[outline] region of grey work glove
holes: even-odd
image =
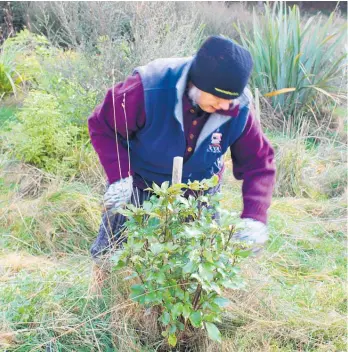
[[[129,203],[131,199],[133,188],[133,177],[129,175],[129,177],[119,180],[111,184],[107,190],[104,196],[104,205],[107,210],[113,209],[115,210],[119,208],[125,204]]]
[[[236,233],[233,237],[234,240],[239,240],[247,243],[252,245],[252,250],[254,254],[260,252],[263,246],[268,239],[269,238],[267,226],[263,223],[259,221],[248,218],[244,218],[242,224],[243,222],[243,230]]]

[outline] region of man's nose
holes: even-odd
[[[224,102],[220,102],[219,105],[220,109],[224,110],[228,110],[230,105],[228,101],[227,103],[226,101]]]

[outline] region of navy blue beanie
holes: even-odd
[[[234,99],[239,97],[247,84],[249,78],[252,71],[253,63],[250,52],[232,41],[222,37],[216,36],[212,36],[205,41],[195,56],[189,73],[190,79],[195,86],[201,90],[224,99]]]

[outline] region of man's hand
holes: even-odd
[[[269,238],[267,226],[263,223],[259,221],[248,218],[243,219],[244,224],[244,229],[236,233],[233,237],[234,240],[238,240],[243,241],[249,244],[253,245],[252,250],[255,254],[261,251],[262,247]]]
[[[129,175],[129,177],[119,180],[111,184],[106,192],[104,196],[104,204],[107,210],[120,208],[121,206],[130,202],[133,189],[133,177]]]

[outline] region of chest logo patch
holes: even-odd
[[[216,132],[214,133],[213,133],[211,138],[211,142],[208,148],[208,151],[211,152],[216,153],[220,153],[221,151],[221,147],[222,133]]]

